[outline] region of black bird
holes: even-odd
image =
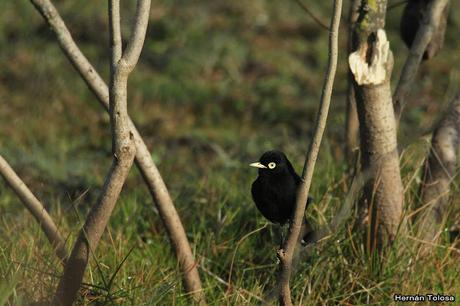
[[[301,183],[301,179],[295,171],[292,165],[284,153],[280,151],[272,150],[264,153],[258,162],[250,164],[250,166],[258,168],[259,175],[252,185],[251,191],[253,199],[257,207],[264,217],[274,223],[282,225],[289,221],[293,214],[295,206],[298,187]],[[304,237],[312,230],[305,218],[307,225],[306,231],[307,233]],[[307,205],[311,202],[311,197],[308,198]]]

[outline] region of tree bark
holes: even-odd
[[[360,9],[360,14],[354,32],[354,43],[356,50],[349,57],[350,68],[354,76],[354,80],[360,129],[361,165],[362,171],[369,173],[370,178],[365,185],[360,208],[368,211],[369,229],[367,239],[368,250],[372,252],[377,245],[381,249],[393,241],[395,237],[402,218],[403,190],[400,174],[396,127],[391,94],[390,80],[393,64],[393,59],[384,29],[387,0],[367,1],[363,0]]]
[[[68,255],[65,245],[65,241],[61,235],[57,227],[43,205],[34,195],[27,186],[14,171],[4,158],[0,154],[0,173],[13,191],[14,191],[21,201],[31,213],[37,221],[51,244],[57,256],[63,265],[66,263]]]
[[[83,277],[91,253],[94,253],[111,215],[135,157],[135,148],[132,134],[130,130],[127,108],[127,85],[128,77],[136,65],[140,55],[144,41],[148,23],[150,10],[150,0],[138,0],[134,28],[126,49],[122,55],[122,46],[120,26],[120,5],[119,0],[109,0],[109,12],[111,43],[111,54],[110,105],[109,110],[111,122],[113,151],[114,159],[99,200],[91,210],[76,242],[71,255],[65,267],[64,274],[61,279],[53,301],[53,305],[72,305],[74,301]]]
[[[136,149],[136,156],[135,161],[145,181],[167,231],[168,235],[176,254],[182,271],[186,291],[197,301],[205,302],[205,300],[199,275],[196,262],[184,228],[167,188],[158,169],[152,160],[150,152],[133,122],[129,119],[128,124],[133,135]],[[30,0],[41,14],[54,33],[62,50],[77,71],[97,98],[101,105],[108,111],[109,109],[109,92],[108,87],[98,73],[79,49],[72,37],[64,22],[50,0]]]
[[[297,193],[296,208],[290,223],[288,235],[284,244],[277,254],[280,261],[279,266],[278,282],[279,292],[279,300],[281,305],[292,305],[292,301],[289,282],[292,274],[292,265],[295,248],[298,244],[304,218],[304,214],[307,202],[309,190],[312,182],[313,173],[319,150],[322,138],[326,125],[336,70],[337,66],[338,50],[338,35],[342,6],[342,0],[335,0],[333,10],[330,27],[329,42],[329,56],[328,65],[321,97],[319,111],[317,115],[314,136],[309,148],[304,165],[302,175],[302,182]]]
[[[417,216],[418,224],[418,236],[423,240],[435,243],[442,231],[441,227],[445,220],[448,209],[449,200],[450,186],[456,174],[458,162],[457,158],[460,142],[460,94],[458,93],[451,103],[445,115],[436,128],[433,134],[429,154],[425,162],[420,191],[420,211]],[[426,244],[427,248],[434,244]]]
[[[415,79],[416,75],[424,54],[428,51],[427,56],[431,57],[441,49],[443,44],[449,5],[449,0],[430,0],[427,5],[425,0],[420,0],[418,5],[420,6],[422,2],[425,7],[423,13],[419,14],[423,16],[419,26],[416,26],[417,32],[410,47],[410,51],[406,60],[398,83],[393,97],[395,113],[398,122],[399,121],[406,100]],[[408,26],[402,19],[402,25]],[[413,33],[409,33],[409,34],[414,35]],[[405,30],[410,31],[410,29]]]

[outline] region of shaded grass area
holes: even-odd
[[[129,111],[145,139],[174,199],[201,267],[203,286],[211,305],[254,305],[275,295],[274,282],[277,267],[276,252],[279,236],[277,229],[270,225],[247,237],[251,231],[264,227],[266,222],[253,206],[249,190],[256,173],[247,166],[269,148],[283,149],[299,170],[311,131],[327,58],[327,33],[306,16],[294,3],[256,0],[250,2],[162,1],[153,1],[148,37],[140,62],[129,82]],[[5,47],[0,50],[0,151],[47,207],[71,245],[90,206],[95,202],[111,160],[108,118],[61,52],[51,34],[28,2],[1,1],[0,6],[0,44]],[[419,258],[416,244],[411,239],[398,242],[382,269],[371,268],[359,237],[352,236],[348,226],[318,246],[308,260],[300,260],[292,283],[294,299],[305,305],[353,304],[390,304],[394,293],[408,294],[438,292],[460,296],[458,253],[448,248],[448,239],[430,255]],[[80,304],[165,305],[189,305],[180,281],[180,272],[159,217],[137,171],[133,169],[85,279]],[[38,226],[3,182],[0,186],[0,302],[19,305],[50,300],[62,272]],[[451,65],[460,61],[459,42],[456,35],[460,22],[458,14],[452,14],[444,51],[436,59],[424,65],[403,119],[400,138],[407,210],[411,211],[416,202],[418,169],[427,147],[421,132],[430,128],[457,85],[459,77]],[[344,158],[342,154],[346,83],[346,56],[342,52],[326,138],[321,151],[311,192],[317,201],[308,212],[317,225],[327,223],[347,195]],[[106,80],[108,71],[106,6],[99,1],[57,1],[57,5],[79,45]],[[388,17],[388,31],[396,61],[394,76],[396,82],[407,51],[397,36],[400,9],[394,9]],[[311,8],[326,21],[330,3],[311,3]],[[346,26],[342,24],[341,50],[346,48]],[[130,18],[127,12],[124,23],[127,34]],[[132,13],[133,3],[124,2],[127,11]],[[453,199],[459,194],[455,186]],[[454,13],[458,4],[452,3]]]

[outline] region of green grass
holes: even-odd
[[[327,58],[327,34],[302,12],[293,2],[263,1],[161,1],[153,2],[149,32],[141,60],[129,82],[129,112],[138,126],[170,190],[198,260],[205,293],[210,305],[253,305],[274,296],[277,265],[276,252],[280,235],[274,226],[268,225],[252,203],[249,190],[256,173],[247,166],[269,148],[283,149],[299,171],[311,133]],[[0,5],[0,44],[9,46],[0,52],[0,151],[46,206],[71,245],[91,205],[95,202],[110,164],[110,133],[108,118],[63,55],[41,18],[28,2],[3,1]],[[443,237],[442,247],[420,258],[417,243],[410,239],[398,240],[382,268],[377,269],[365,253],[360,235],[352,235],[350,221],[339,232],[316,247],[309,258],[299,260],[292,283],[294,300],[304,305],[389,305],[394,293],[439,293],[460,295],[458,253],[448,248],[447,237]],[[79,303],[101,305],[190,305],[182,286],[180,272],[161,220],[137,170],[133,169],[98,249],[88,269]],[[47,303],[53,294],[62,271],[38,225],[3,181],[0,185],[0,304],[23,305],[33,302]],[[439,56],[423,66],[401,123],[400,141],[407,213],[415,206],[418,186],[417,172],[427,148],[421,132],[428,129],[457,87],[460,42],[457,37],[460,18],[452,13],[445,48]],[[346,58],[342,51],[327,130],[316,169],[311,193],[318,200],[307,212],[318,227],[330,220],[348,194],[345,178],[345,160],[342,152],[346,88]],[[106,80],[108,73],[106,5],[99,1],[85,1],[76,5],[69,1],[55,1],[79,45]],[[397,81],[407,51],[398,38],[398,19],[402,10],[396,8],[388,15],[387,28],[396,62],[393,80]],[[311,3],[311,7],[323,20],[327,20],[331,3]],[[458,207],[458,189],[455,183],[452,191],[453,203]],[[345,22],[341,31],[341,49],[346,47]],[[452,3],[452,12],[458,11],[458,3]]]

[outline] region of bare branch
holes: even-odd
[[[309,234],[306,240],[304,241],[308,248],[307,252],[313,248],[314,244],[324,239],[328,236],[333,235],[338,232],[339,228],[343,226],[346,222],[352,215],[353,210],[353,206],[360,194],[360,190],[361,190],[365,183],[369,178],[369,171],[358,173],[354,176],[349,190],[346,197],[345,197],[339,210],[335,214],[329,223],[320,227]]]
[[[419,27],[416,35],[405,63],[393,97],[393,101],[395,112],[395,116],[398,122],[399,121],[408,95],[415,79],[417,72],[423,56],[427,48],[440,25],[443,14],[447,13],[449,2],[449,0],[434,0],[429,3],[424,17]]]
[[[458,164],[458,159],[457,157],[460,144],[460,94],[458,94],[451,103],[444,117],[439,123],[433,134],[431,146],[424,168],[420,192],[421,204],[420,202],[421,212],[417,215],[419,231],[418,236],[423,240],[435,242],[441,233],[441,225],[445,221],[446,213],[448,209],[450,186],[455,177]]]
[[[322,138],[326,125],[335,75],[337,67],[338,49],[338,32],[342,8],[342,0],[334,0],[333,15],[331,21],[329,37],[329,56],[328,65],[322,92],[319,111],[316,118],[315,133],[307,154],[302,173],[302,183],[299,187],[296,203],[296,208],[290,224],[288,236],[283,246],[278,252],[278,256],[280,260],[278,280],[278,285],[280,290],[279,297],[281,305],[292,305],[289,282],[292,274],[292,264],[295,247],[298,243],[309,191],[311,185],[314,169],[318,154]]]
[[[46,21],[56,36],[59,44],[64,53],[84,80],[88,86],[102,104],[108,111],[109,105],[109,91],[107,86],[104,81],[80,50],[74,41],[64,22],[56,9],[50,0],[30,0]]]
[[[20,199],[21,201],[31,213],[40,225],[47,238],[53,247],[57,256],[64,265],[68,256],[65,246],[65,241],[60,234],[50,215],[48,214],[43,205],[34,195],[26,185],[14,171],[4,158],[0,154],[0,173],[4,178],[7,183]]]
[[[146,183],[154,201],[170,238],[184,276],[184,280],[186,291],[191,294],[197,300],[204,300],[201,283],[194,256],[191,249],[185,230],[165,184],[158,169],[152,159],[149,151],[140,134],[130,119],[129,124],[134,138],[136,149],[136,163]],[[107,86],[101,77],[80,50],[74,41],[64,22],[55,8],[49,0],[30,0],[41,14],[56,36],[59,44],[64,53],[71,62],[77,71],[86,83],[88,87],[95,95],[103,107],[108,111],[109,107],[109,91]]]
[[[329,27],[312,12],[301,0],[294,0],[307,14],[308,15],[321,27],[326,30],[329,30]]]
[[[134,66],[128,67],[122,64],[122,60],[116,61],[120,55],[121,41],[116,41],[120,34],[119,30],[120,18],[118,1],[109,1],[109,13],[112,25],[111,62],[112,66],[110,81],[110,110],[113,150],[113,163],[105,182],[101,195],[97,203],[91,210],[75,244],[71,255],[65,267],[64,273],[60,281],[53,301],[54,305],[63,306],[72,305],[82,282],[85,270],[89,260],[90,254],[95,252],[101,237],[105,229],[133,163],[135,155],[135,147],[132,134],[129,127],[129,119],[127,109],[127,87],[128,77]],[[145,20],[138,31],[145,34],[147,26],[150,7],[150,1],[140,1],[148,4],[140,14],[135,18]],[[138,39],[133,43],[136,50],[142,48],[144,39]]]
[[[109,28],[111,48],[112,53],[111,58],[112,62],[111,63],[111,74],[116,66],[122,55],[122,44],[121,29],[120,6],[120,0],[110,0],[108,10],[109,8]]]
[[[141,0],[137,2],[136,19],[132,35],[129,41],[126,49],[123,55],[122,59],[126,62],[127,66],[131,69],[135,66],[138,60],[141,53],[147,29],[147,26],[149,18],[149,11],[151,0]]]

